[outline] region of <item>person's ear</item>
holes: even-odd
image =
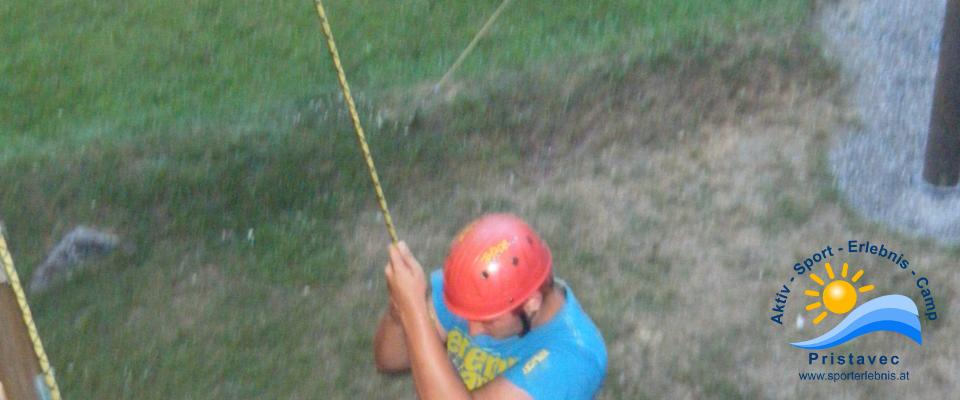
[[[543,300],[543,295],[539,292],[540,291],[536,292],[524,303],[523,308],[524,312],[528,315],[532,315],[536,313],[541,308]]]

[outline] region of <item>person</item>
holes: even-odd
[[[400,373],[411,371],[417,394],[422,399],[591,399],[599,392],[606,371],[607,355],[602,335],[578,302],[572,290],[562,281],[554,278],[551,252],[535,231],[519,217],[508,214],[490,214],[481,217],[464,228],[454,239],[443,267],[430,274],[428,282],[422,267],[404,242],[389,246],[389,260],[385,272],[389,294],[389,303],[379,322],[374,341],[375,366],[381,373]]]

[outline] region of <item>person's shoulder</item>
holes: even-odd
[[[442,288],[443,282],[443,269],[439,267],[431,271],[429,275],[430,281],[433,286]]]
[[[564,304],[556,317],[570,330],[576,331],[578,336],[584,334],[596,335],[598,339],[602,341],[602,337],[598,328],[593,320],[583,307],[572,289],[566,283],[562,283],[561,288],[564,292]]]
[[[602,374],[606,370],[607,356],[605,344],[599,334],[581,330],[569,334],[556,337],[543,345],[541,357],[552,357],[560,361],[559,364],[569,366],[577,365],[581,371],[592,370]]]
[[[560,348],[569,353],[571,357],[581,357],[596,363],[599,368],[605,369],[607,358],[606,346],[602,335],[595,323],[582,307],[570,288],[564,283],[563,288],[566,292],[566,302],[559,315],[554,317],[557,318],[558,328],[553,330],[553,336],[550,340],[553,346]]]
[[[505,378],[528,393],[533,399],[551,399],[555,398],[574,399],[590,399],[599,391],[606,373],[605,361],[600,360],[593,351],[577,346],[572,346],[565,340],[561,340],[545,344],[505,373]]]
[[[432,297],[434,301],[442,301],[443,295],[444,276],[442,268],[437,268],[430,272],[429,277],[429,287]]]
[[[458,317],[454,315],[447,309],[446,304],[443,298],[443,272],[442,268],[437,268],[430,273],[430,289],[431,303],[438,321],[443,329],[448,332],[457,326],[462,325]]]

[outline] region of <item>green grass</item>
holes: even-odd
[[[331,71],[311,2],[194,1],[171,4],[138,0],[120,3],[9,0],[0,6],[0,31],[0,208],[17,264],[25,279],[60,235],[80,223],[113,228],[137,250],[105,260],[49,294],[30,298],[65,394],[71,398],[319,398],[351,398],[366,391],[373,315],[382,302],[383,292],[343,293],[351,282],[380,278],[379,270],[350,259],[352,223],[376,207]],[[439,78],[499,2],[423,1],[332,1],[326,4],[389,199],[412,211],[397,220],[423,222],[440,215],[463,220],[478,210],[512,210],[521,201],[501,194],[481,194],[476,201],[446,198],[452,185],[481,183],[483,171],[515,170],[542,152],[544,143],[563,142],[549,130],[523,135],[544,116],[583,111],[577,104],[626,84],[628,65],[661,63],[668,70],[684,59],[706,61],[724,49],[755,46],[790,35],[807,17],[807,1],[695,0],[515,2],[457,74],[470,85],[457,100],[428,109],[420,126],[405,130],[402,114],[380,125],[373,116],[420,100],[413,89]],[[578,203],[546,197],[536,206],[539,213],[576,216]],[[597,252],[570,249],[557,253],[596,271],[606,261]],[[665,306],[673,291],[649,293],[640,302]],[[668,260],[655,259],[646,279],[673,268]],[[556,237],[558,249],[577,242],[574,236]],[[613,310],[600,313],[605,325],[619,315]],[[721,380],[718,390],[738,393]],[[439,224],[454,232],[454,222]]]
[[[234,122],[258,124],[293,102],[312,97],[332,88],[333,78],[311,1],[194,1],[168,4],[137,0],[121,3],[52,1],[41,4],[16,0],[0,5],[0,17],[9,22],[0,27],[0,86],[0,137],[48,138],[133,135],[148,131],[169,132],[212,121],[220,126]],[[692,0],[654,0],[650,1],[518,2],[511,6],[463,66],[461,76],[472,76],[498,70],[513,70],[558,57],[619,52],[649,56],[672,53],[674,46],[702,47],[730,40],[741,32],[755,32],[759,26],[769,30],[802,17],[805,2],[743,0],[719,2]],[[437,81],[500,1],[482,1],[465,4],[421,0],[408,2],[330,1],[327,7],[351,83],[361,91]]]

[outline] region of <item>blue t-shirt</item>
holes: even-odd
[[[438,320],[447,333],[446,344],[447,353],[468,389],[473,390],[492,380],[501,374],[513,384],[527,392],[534,399],[592,399],[600,388],[606,371],[607,357],[605,345],[599,330],[582,309],[570,289],[562,285],[566,296],[564,305],[550,321],[533,329],[523,337],[515,336],[503,339],[498,339],[485,335],[469,336],[467,321],[451,313],[447,308],[443,299],[443,277],[442,270],[431,272],[432,299]]]

